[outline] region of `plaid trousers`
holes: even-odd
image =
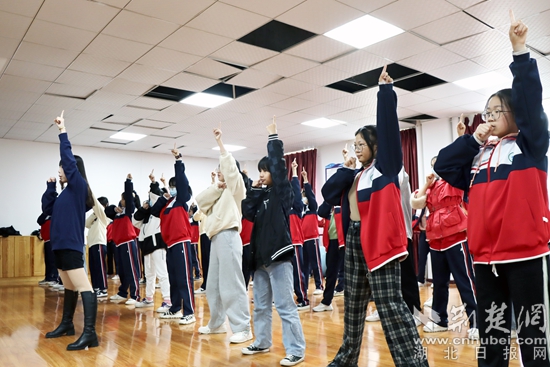
[[[395,366],[400,367],[428,366],[426,355],[422,352],[419,335],[412,316],[403,299],[401,291],[401,277],[399,261],[395,260],[390,262],[373,272],[369,272],[361,246],[359,222],[351,222],[346,238],[345,269],[344,329],[343,342],[334,360],[338,366],[347,367],[357,366],[362,340],[368,302],[372,294],[377,307],[384,332]]]

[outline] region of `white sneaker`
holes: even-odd
[[[300,311],[306,311],[310,309],[310,304],[300,303],[296,305],[299,312]],[[275,305],[273,302],[273,307],[275,307]]]
[[[249,284],[252,288],[254,284],[254,282],[252,280],[249,282]]]
[[[154,307],[154,301],[152,300],[147,300],[146,298],[139,302],[135,303],[135,307],[138,308]]]
[[[64,288],[63,284],[59,283],[56,283],[52,285],[52,289],[57,290],[60,288]]]
[[[517,339],[518,337],[517,331],[516,330],[512,330],[511,333],[511,339]]]
[[[344,296],[344,291],[335,291],[334,293],[334,297],[339,297]]]
[[[64,285],[58,285],[60,286],[55,289],[60,292],[61,292],[65,290],[65,289]]]
[[[280,365],[285,366],[293,366],[304,361],[304,356],[303,356],[288,355],[280,361]]]
[[[108,295],[107,290],[97,290],[96,292],[97,298],[104,298],[108,297]]]
[[[479,330],[476,328],[470,328],[472,329],[468,329],[468,339],[475,340],[479,340]]]
[[[430,321],[423,327],[423,331],[427,333],[443,332],[448,330],[448,327],[444,327],[437,324],[431,321]]]
[[[116,301],[118,301],[124,300],[128,299],[117,294],[114,295],[108,298],[111,300]]]
[[[245,331],[238,332],[233,334],[230,338],[230,343],[232,343],[236,344],[245,342],[252,339],[253,337],[251,330],[243,330]]]
[[[221,326],[213,330],[208,327],[208,325],[199,327],[197,331],[201,334],[218,334],[227,333],[226,328],[224,324],[221,325]]]
[[[191,324],[196,322],[196,318],[195,318],[194,314],[190,314],[192,315],[187,315],[180,318],[179,323],[180,324],[185,324],[183,325]]]
[[[183,315],[180,310],[175,313],[173,313],[169,311],[168,311],[161,315],[160,314],[160,318],[163,319],[180,319],[184,316]]]
[[[163,302],[161,306],[158,308],[156,310],[157,313],[163,313],[168,312],[172,305],[166,302]]]
[[[380,321],[379,313],[376,309],[372,314],[366,317],[366,321],[369,322],[373,322]]]
[[[120,279],[118,275],[115,275],[110,279],[115,280],[119,280]]]
[[[321,295],[323,294],[323,290],[318,288],[313,292],[313,295]]]
[[[430,307],[431,309],[433,302],[433,297],[431,297],[426,301],[425,301],[423,305],[427,307]]]
[[[160,288],[160,286],[161,288],[160,283],[156,283],[155,286],[155,288]]]
[[[321,303],[312,309],[315,312],[333,311],[333,307],[330,305],[326,305],[322,303]]]
[[[129,299],[124,303],[127,305],[134,305],[138,302],[134,299],[131,298]]]
[[[205,294],[206,292],[206,290],[202,288],[200,288],[196,290],[195,289],[194,294]]]

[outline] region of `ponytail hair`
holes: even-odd
[[[76,155],[74,155],[74,157],[76,162],[77,168],[82,177],[86,182],[87,186],[87,192],[86,205],[88,208],[92,208],[95,204],[95,201],[94,201],[92,192],[87,179],[85,168],[83,160],[80,156]],[[60,160],[59,166],[63,167],[62,166],[62,163]]]

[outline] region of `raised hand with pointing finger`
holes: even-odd
[[[393,80],[389,75],[387,71],[387,65],[384,65],[383,69],[379,78],[379,83],[384,84],[389,84],[393,83]]]
[[[509,13],[510,17],[510,21],[509,36],[514,52],[521,52],[527,50],[526,45],[526,39],[528,31],[528,27],[520,20],[515,19],[514,13],[510,8]]]
[[[220,154],[225,155],[227,152],[225,148],[223,143],[222,138],[221,122],[220,121],[218,128],[214,128],[213,130],[214,136],[218,145],[220,149]]]
[[[297,171],[298,165],[296,161],[296,157],[292,162],[291,165],[292,171],[292,175],[293,177],[297,177],[298,176]]]
[[[61,133],[66,132],[63,114],[64,116],[64,110],[63,110],[60,115],[54,121],[56,124],[60,132]]]
[[[459,119],[459,123],[457,125],[456,130],[457,128],[457,133],[459,137],[463,135],[465,135],[464,134],[466,130],[466,126],[464,122],[464,114],[462,113]]]

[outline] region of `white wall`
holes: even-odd
[[[46,182],[49,177],[58,178],[58,166],[60,158],[58,144],[54,144],[4,139],[0,139],[0,170],[1,174],[0,189],[2,195],[0,215],[0,227],[7,227],[11,225],[23,235],[28,235],[40,226],[35,222],[41,212],[41,197],[46,188]],[[73,154],[81,156],[84,160],[89,183],[96,197],[106,196],[112,204],[117,204],[124,189],[124,182],[128,173],[132,174],[135,189],[143,201],[149,189],[148,175],[153,168],[158,181],[163,172],[167,180],[174,175],[174,160],[171,155],[125,151],[78,146],[73,146]],[[184,158],[187,174],[194,194],[196,195],[210,184],[210,174],[218,165],[218,159],[196,158]],[[256,162],[240,162],[251,171],[251,176],[257,177]]]

